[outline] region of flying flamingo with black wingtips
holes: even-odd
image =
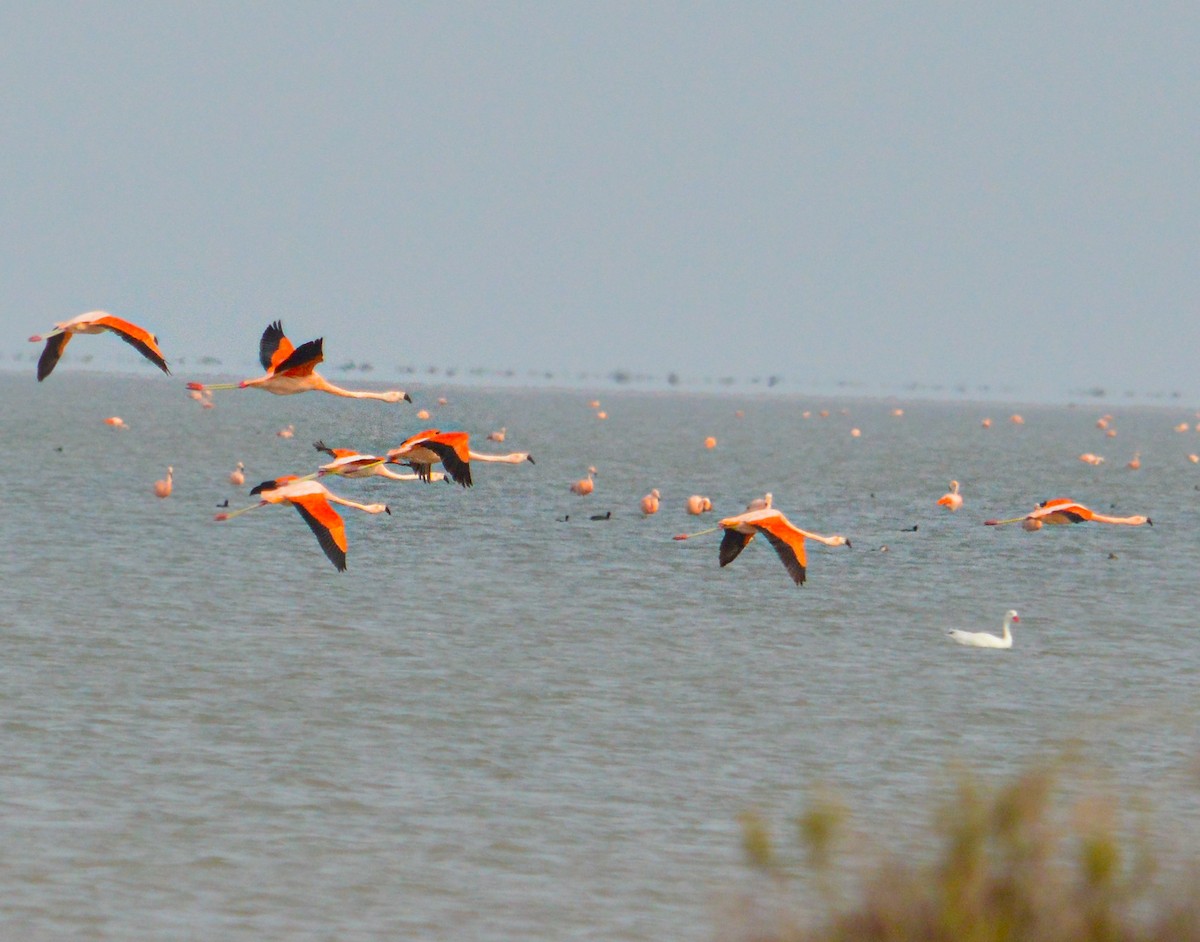
[[[242,388],[259,388],[277,395],[288,395],[311,391],[320,391],[343,397],[380,400],[388,402],[413,401],[407,392],[396,390],[383,392],[346,390],[331,383],[314,370],[323,360],[323,337],[294,347],[283,332],[281,321],[276,320],[267,327],[260,340],[260,361],[267,372],[264,376],[235,383],[215,384],[187,383],[187,389],[200,391]]]
[[[386,460],[390,463],[409,465],[422,480],[431,480],[431,466],[439,461],[453,480],[465,488],[473,486],[470,464],[469,434],[461,431],[443,432],[437,429],[427,429],[408,438],[398,446],[387,452]]]
[[[1102,523],[1135,526],[1154,524],[1148,516],[1136,515],[1121,517],[1100,514],[1075,501],[1064,498],[1059,498],[1042,502],[1033,511],[1026,515],[1002,520],[992,519],[984,521],[987,526],[999,526],[1015,523],[1021,523],[1023,528],[1029,531],[1039,530],[1045,525],[1063,525],[1092,521]]]
[[[313,446],[319,451],[329,454],[334,460],[321,466],[316,476],[336,475],[351,478],[360,478],[379,476],[400,481],[430,480],[434,481],[448,479],[442,472],[430,471],[426,479],[415,473],[399,474],[387,467],[388,458],[364,454],[350,449],[330,448],[322,441],[316,441]]]
[[[40,342],[45,341],[46,345],[38,361],[37,376],[39,383],[51,374],[74,334],[95,334],[110,331],[135,348],[147,359],[166,373],[171,373],[159,347],[156,336],[140,326],[102,311],[93,311],[56,324],[55,329],[44,335],[34,335],[29,338],[30,342]]]
[[[801,529],[793,524],[777,509],[765,508],[722,519],[715,527],[689,534],[675,535],[674,540],[683,540],[720,530],[725,531],[719,550],[719,563],[722,568],[734,560],[754,537],[761,533],[774,548],[789,574],[798,586],[806,581],[806,561],[805,540],[811,539],[829,546],[853,546],[847,537],[840,535],[826,536]]]
[[[385,504],[363,504],[336,496],[317,481],[299,479],[294,476],[285,476],[258,484],[250,493],[261,496],[260,502],[235,511],[215,515],[214,520],[225,521],[262,506],[289,503],[294,506],[312,530],[325,554],[340,572],[346,569],[347,542],[344,521],[332,507],[331,502],[373,514],[392,512]]]

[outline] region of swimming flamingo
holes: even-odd
[[[1021,621],[1016,610],[1008,610],[1004,617],[1002,637],[984,632],[969,632],[957,629],[948,631],[948,635],[955,641],[963,645],[999,649],[1007,649],[1012,647],[1011,624]]]
[[[773,497],[772,493],[766,492],[763,497],[752,499],[746,506],[746,511],[753,511],[765,509],[769,509],[772,507]]]
[[[399,474],[386,467],[388,458],[362,454],[349,449],[330,448],[322,441],[314,442],[314,448],[333,457],[334,461],[321,466],[316,476],[334,475],[352,478],[363,478],[373,476],[379,476],[401,481],[415,481],[419,480],[434,481],[445,480],[446,476],[441,472],[429,471],[425,478],[416,473]]]
[[[644,516],[648,516],[658,512],[660,500],[660,493],[657,489],[653,489],[650,493],[643,497],[640,502],[640,507]]]
[[[1095,466],[1102,464],[1105,460],[1102,456],[1100,456],[1093,453],[1084,453],[1079,455],[1079,460],[1085,463]]]
[[[236,511],[215,515],[214,520],[225,521],[267,504],[292,504],[312,530],[326,555],[339,571],[345,571],[347,544],[344,522],[337,512],[330,506],[330,502],[344,505],[373,514],[392,512],[384,504],[362,504],[339,497],[316,481],[303,481],[291,476],[285,476],[256,486],[250,493],[261,495],[260,502]]]
[[[1141,468],[1140,456],[1140,452],[1135,452],[1135,453],[1131,460],[1128,462],[1127,467],[1132,470],[1137,470]]]
[[[284,334],[280,321],[275,321],[266,328],[260,340],[260,361],[267,372],[264,376],[235,383],[207,385],[193,382],[186,384],[189,390],[218,390],[240,388],[260,388],[277,395],[288,395],[313,390],[350,398],[383,400],[387,402],[412,401],[408,393],[396,390],[383,392],[345,390],[332,384],[314,370],[323,360],[323,338],[307,342],[295,348]]]
[[[584,496],[591,494],[594,489],[594,476],[598,473],[594,466],[588,468],[587,477],[577,481],[570,486],[570,490],[577,495]]]
[[[461,431],[442,432],[437,429],[428,429],[408,438],[399,446],[388,451],[386,459],[389,463],[409,465],[423,481],[431,480],[431,465],[440,462],[453,480],[465,488],[473,485],[470,466],[469,434]]]
[[[694,515],[699,515],[712,510],[712,503],[709,498],[699,495],[690,495],[687,500],[685,506],[688,513]]]
[[[281,429],[276,432],[277,437],[288,439],[292,438],[294,435],[294,425],[291,424]]]
[[[840,535],[825,536],[800,529],[791,523],[780,511],[768,508],[749,512],[720,520],[718,526],[694,533],[675,535],[674,540],[683,540],[723,529],[724,535],[719,551],[719,564],[723,567],[736,558],[756,534],[762,533],[776,551],[792,579],[798,585],[803,584],[806,577],[805,539],[812,539],[829,546],[853,546],[847,537]]]
[[[235,486],[241,486],[245,483],[244,470],[244,462],[238,461],[235,469],[229,474],[229,483]]]
[[[503,427],[498,430],[488,433],[487,438],[488,440],[501,443],[505,441],[506,433],[506,427]]]
[[[104,420],[105,424],[115,428],[127,430],[129,427],[119,416],[113,416],[107,418]]]
[[[165,498],[171,495],[173,487],[173,467],[168,466],[165,479],[157,480],[154,484],[154,492],[158,498]]]
[[[156,336],[137,325],[102,311],[93,311],[56,324],[55,329],[44,335],[34,335],[29,338],[30,342],[46,341],[46,345],[38,361],[37,376],[39,383],[51,374],[73,335],[78,333],[97,334],[107,330],[112,332],[135,348],[165,373],[171,373],[159,348]]]
[[[937,505],[945,506],[951,511],[957,511],[962,505],[963,499],[959,492],[959,482],[952,480],[950,483],[950,491],[938,499]]]
[[[1000,520],[992,519],[984,521],[987,526],[997,526],[1020,522],[1024,529],[1031,531],[1041,529],[1043,525],[1057,525],[1078,523],[1090,520],[1102,523],[1136,526],[1144,524],[1153,525],[1149,517],[1141,515],[1118,517],[1096,513],[1083,505],[1068,499],[1061,498],[1041,502],[1035,510],[1025,516]]]

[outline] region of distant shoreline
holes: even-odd
[[[947,403],[1021,407],[1036,406],[1088,406],[1105,409],[1135,406],[1195,412],[1199,407],[1179,392],[1131,393],[1110,393],[1091,390],[1038,395],[1007,387],[996,391],[987,388],[965,389],[962,385],[908,383],[871,389],[867,383],[848,381],[797,388],[784,377],[773,382],[726,378],[680,379],[674,382],[617,370],[604,374],[571,374],[567,371],[463,370],[457,368],[402,371],[349,370],[326,366],[321,370],[332,378],[353,376],[358,384],[386,386],[397,383],[422,391],[442,389],[523,390],[587,394],[597,396],[627,393],[650,394],[706,395],[723,398],[785,399]],[[62,364],[54,377],[68,374],[136,378],[163,383],[162,374],[150,369],[125,369],[87,364]],[[185,366],[173,369],[171,380],[233,381],[262,372],[254,363],[241,372],[207,366],[194,370]],[[19,376],[27,371],[34,386],[33,363],[0,360],[0,375]]]

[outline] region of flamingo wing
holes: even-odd
[[[464,432],[449,432],[443,433],[436,429],[430,429],[408,438],[399,446],[388,451],[388,459],[394,463],[405,463],[415,471],[421,480],[428,482],[431,470],[430,456],[435,456],[444,466],[451,479],[465,488],[473,485],[470,468],[469,435]]]
[[[70,340],[72,335],[68,332],[52,335],[47,339],[42,353],[39,358],[37,368],[37,378],[39,382],[43,381],[53,370]]]
[[[781,536],[768,527],[760,525],[764,535],[773,547],[796,585],[802,585],[806,578],[806,556],[803,536],[794,535]]]
[[[322,494],[308,494],[291,498],[290,501],[315,534],[322,549],[338,571],[345,571],[347,543],[344,522],[340,516],[330,505]]]
[[[94,325],[108,329],[139,351],[145,357],[169,375],[170,371],[158,345],[156,336],[139,326],[120,318],[106,314],[93,320]]]
[[[314,448],[320,452],[324,452],[335,458],[344,458],[359,454],[351,449],[332,448],[328,447],[322,440],[313,443]]]
[[[753,537],[754,533],[743,533],[731,528],[725,530],[719,550],[719,565],[724,567],[736,558]]]
[[[272,479],[262,482],[254,487],[250,492],[251,496],[277,489],[284,486],[289,483],[298,480],[298,476],[294,475],[285,475],[276,479]]]
[[[473,485],[469,461],[469,435],[464,432],[439,433],[423,443],[426,447],[437,454],[447,472],[455,482],[466,488]]]
[[[296,348],[285,358],[280,361],[273,370],[272,375],[285,375],[298,377],[310,375],[318,364],[323,361],[323,337],[307,342]]]
[[[411,436],[405,440],[397,447],[389,451],[389,455],[402,455],[406,452],[425,442],[429,438],[441,434],[439,429],[431,428],[422,431]]]
[[[1038,509],[1028,516],[1041,519],[1046,523],[1056,524],[1077,523],[1092,519],[1094,513],[1089,509],[1071,500],[1061,498],[1046,501],[1039,505]]]
[[[260,340],[260,361],[264,369],[268,372],[274,372],[277,365],[285,360],[293,351],[293,346],[283,333],[281,322],[277,320],[267,326]]]

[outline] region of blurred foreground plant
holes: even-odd
[[[935,818],[933,859],[923,862],[888,859],[859,875],[853,898],[840,891],[833,857],[846,814],[829,799],[816,799],[798,821],[798,838],[805,855],[804,865],[791,869],[774,849],[768,825],[757,813],[742,815],[743,849],[756,872],[768,876],[775,903],[743,905],[734,913],[719,938],[762,942],[1096,942],[1200,942],[1200,908],[1193,883],[1166,889],[1159,883],[1146,840],[1121,834],[1115,803],[1090,797],[1067,803],[1054,771],[1042,768],[1024,773],[999,789],[986,789],[971,777],[960,778],[955,794]],[[786,896],[801,880],[811,886],[820,912],[805,914],[794,904],[779,906],[779,892]]]

